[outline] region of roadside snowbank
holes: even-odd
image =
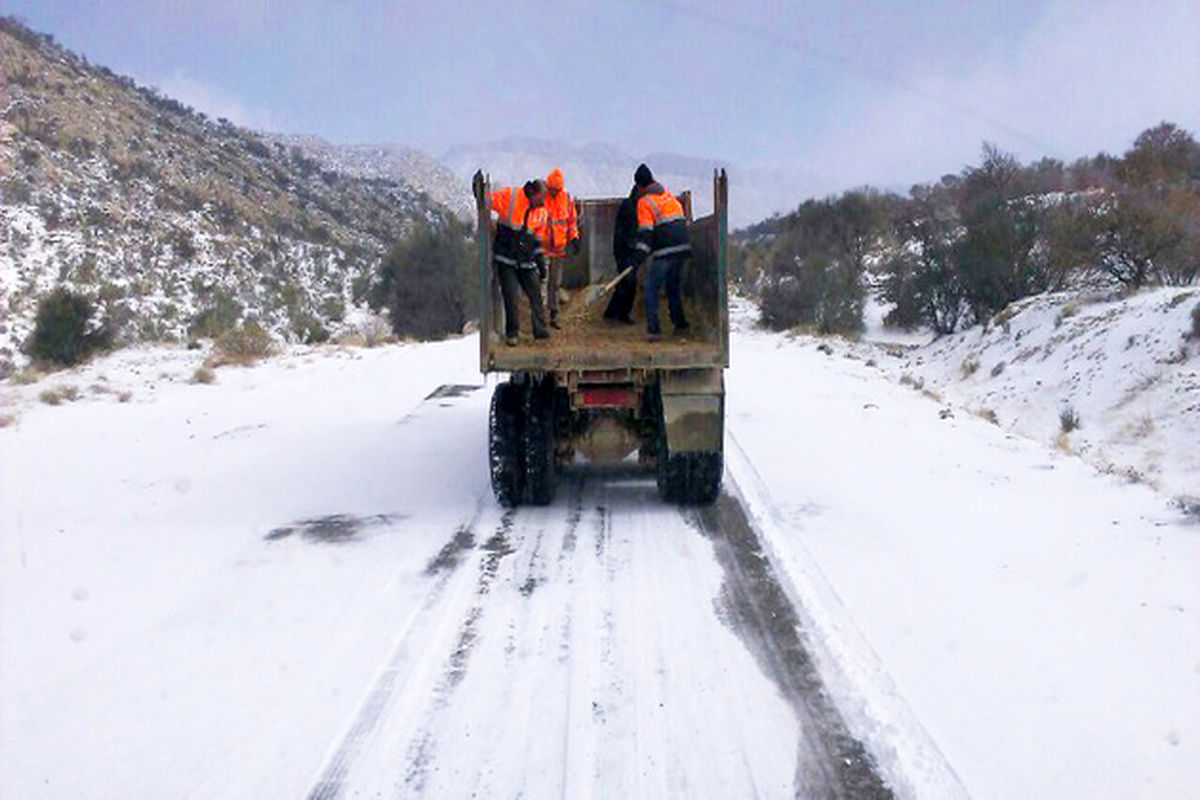
[[[1041,441],[1019,437],[968,413],[955,413],[906,386],[884,380],[863,354],[875,348],[754,331],[751,309],[740,308],[729,380],[730,472],[746,497],[775,560],[788,575],[838,701],[902,797],[956,796],[960,784],[973,797],[1182,797],[1200,783],[1200,540],[1188,521],[1151,488],[1105,475]],[[923,365],[933,374],[949,374],[927,355]],[[1143,320],[1163,301],[1147,297]]]
[[[1192,497],[1191,503],[1200,505],[1200,340],[1189,340],[1192,310],[1200,303],[1200,288],[1161,288],[1114,300],[1075,292],[1035,296],[1013,304],[988,326],[978,326],[906,352],[901,358],[875,357],[893,376],[904,375],[948,402],[994,418],[1002,428],[1048,445],[1056,442],[1097,468],[1154,486],[1170,497]],[[1060,439],[1063,415],[1075,414],[1080,426]]]

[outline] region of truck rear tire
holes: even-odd
[[[665,454],[659,457],[657,479],[660,495],[664,501],[686,505],[707,505],[715,502],[720,492],[723,470],[723,453],[703,451]]]
[[[522,430],[522,405],[523,387],[510,383],[504,383],[497,386],[492,396],[489,420],[489,460],[492,490],[497,500],[503,507],[514,507],[520,503],[524,489],[524,460]]]
[[[557,479],[554,436],[556,411],[553,379],[548,377],[540,382],[531,382],[526,386],[522,440],[524,467],[524,500],[531,505],[548,505],[553,501],[557,484]]]

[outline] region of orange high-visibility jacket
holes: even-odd
[[[638,240],[635,246],[644,253],[657,257],[690,252],[690,246],[687,225],[683,207],[679,200],[659,184],[655,183],[646,188],[637,202]]]
[[[492,191],[490,199],[491,209],[498,214],[496,237],[493,246],[493,258],[496,262],[513,266],[534,266],[537,256],[543,254],[547,237],[547,219],[545,206],[532,209],[522,187],[509,186]]]
[[[547,246],[547,256],[554,258],[563,258],[566,254],[566,247],[569,242],[579,237],[575,203],[567,191],[561,189],[556,196],[548,193],[545,202],[549,228]]]

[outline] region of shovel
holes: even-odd
[[[584,301],[586,305],[592,305],[613,290],[617,284],[635,269],[637,265],[633,265],[625,269],[609,282],[605,284],[589,287],[586,295]]]

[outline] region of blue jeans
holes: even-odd
[[[665,286],[670,317],[675,328],[682,328],[688,325],[683,310],[680,293],[681,274],[685,256],[673,255],[652,259],[645,281],[644,292],[644,299],[648,334],[660,334],[659,305],[658,300],[661,289]]]

